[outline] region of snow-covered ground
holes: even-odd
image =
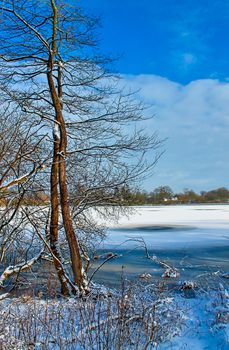
[[[158,346],[158,350],[228,350],[229,348],[229,301],[227,292],[223,289],[217,293],[210,292],[208,293],[203,293],[192,299],[185,299],[181,297],[176,297],[175,300],[184,313],[184,321],[182,330],[180,331],[178,335],[173,337],[165,343]]]
[[[105,284],[111,279],[116,287],[120,286],[120,276],[124,270],[124,277],[136,276],[135,282],[131,282],[129,290],[109,296],[101,300],[92,298],[87,301],[74,299],[45,299],[24,296],[17,298],[0,300],[0,348],[4,350],[23,349],[58,349],[88,350],[105,349],[116,350],[120,344],[118,341],[125,333],[130,335],[123,349],[188,350],[229,350],[229,308],[228,279],[222,277],[222,273],[229,270],[229,205],[191,205],[182,206],[136,207],[131,215],[120,217],[119,222],[108,222],[109,232],[107,239],[100,247],[103,251],[111,250],[118,253],[119,257],[106,263],[98,273],[98,281]],[[133,239],[143,237],[151,255],[156,254],[158,258],[166,261],[179,270],[181,276],[174,280],[173,291],[162,286],[162,278],[159,282],[152,278],[138,289],[140,273],[146,272],[159,278],[164,270],[161,266],[145,258],[142,246],[138,247]],[[181,288],[185,280],[195,279],[191,293],[187,293]],[[199,275],[204,275],[206,284],[200,283]],[[146,348],[147,338],[150,342]],[[122,317],[120,321],[116,314]],[[108,346],[105,341],[111,341]],[[137,338],[140,343],[136,346]],[[148,333],[145,338],[146,328]]]
[[[229,297],[223,286],[218,292],[200,293],[193,299],[187,299],[182,295],[176,295],[160,292],[154,292],[156,285],[149,285],[144,288],[137,286],[129,286],[119,294],[111,292],[106,296],[107,291],[103,288],[102,295],[98,298],[89,298],[85,300],[74,298],[50,299],[32,298],[28,296],[23,296],[16,299],[5,299],[0,301],[0,349],[5,350],[24,350],[28,349],[45,350],[115,350],[119,349],[132,350],[141,350],[145,349],[160,350],[228,350],[229,346]]]
[[[121,228],[134,227],[143,227],[148,225],[157,226],[189,226],[201,228],[229,228],[229,205],[222,204],[222,205],[204,205],[182,205],[150,206],[145,206],[133,207],[133,213],[128,216],[122,216],[118,222],[112,222],[108,225],[111,227],[117,227]]]

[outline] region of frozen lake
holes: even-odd
[[[99,249],[100,255],[109,252],[117,253],[118,257],[106,263],[97,274],[96,280],[103,283],[113,285],[117,285],[123,270],[124,275],[131,279],[136,279],[143,273],[150,273],[155,279],[160,279],[163,272],[162,268],[145,258],[144,251],[139,243],[133,240],[136,238],[143,238],[151,255],[156,254],[158,258],[169,263],[178,269],[181,274],[181,279],[194,279],[201,282],[214,283],[214,276],[218,276],[218,272],[229,272],[229,205],[186,205],[184,206],[166,206],[144,207],[136,207],[134,213],[126,217],[121,217],[118,223],[111,223],[108,236]],[[102,262],[100,260],[95,266]]]

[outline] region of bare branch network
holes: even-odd
[[[84,261],[88,264],[89,258],[90,237],[94,237],[104,230],[91,223],[88,208],[100,210],[103,205],[103,216],[115,215],[123,205],[123,189],[135,186],[152,168],[160,156],[159,147],[161,143],[155,132],[148,136],[140,127],[145,119],[145,106],[136,100],[135,95],[123,88],[119,78],[110,73],[108,67],[112,60],[99,56],[93,32],[98,21],[87,16],[78,7],[56,0],[37,1],[5,0],[1,6],[0,58],[1,120],[0,139],[1,156],[0,191],[5,212],[9,213],[4,227],[8,227],[15,218],[27,222],[31,232],[30,239],[35,235],[40,245],[44,244],[31,223],[37,210],[28,209],[26,216],[20,209],[22,202],[40,192],[50,210],[43,211],[41,223],[41,235],[46,236],[63,294],[70,294],[74,284],[83,295],[89,291]],[[64,236],[71,263],[70,278],[64,266],[63,252],[60,243]],[[14,240],[12,225],[4,239]],[[145,161],[147,152],[154,150],[154,155],[150,162]]]

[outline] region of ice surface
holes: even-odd
[[[134,214],[127,216],[122,216],[117,223],[113,222],[110,223],[110,229],[108,237],[105,243],[104,247],[113,247],[121,245],[125,247],[132,244],[130,240],[123,245],[124,241],[131,237],[143,237],[147,244],[151,245],[155,248],[164,248],[168,249],[185,248],[203,246],[221,246],[229,243],[229,205],[190,205],[188,206],[168,206],[146,207],[135,207]]]

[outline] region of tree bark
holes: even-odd
[[[64,295],[70,295],[69,291],[68,286],[60,261],[62,260],[61,255],[59,251],[58,240],[58,232],[59,210],[58,185],[58,179],[59,157],[58,153],[59,151],[59,141],[58,136],[56,132],[56,126],[55,124],[53,135],[54,142],[53,153],[53,158],[51,170],[51,208],[50,231],[50,247],[52,252],[57,259],[53,259],[54,265],[56,269],[61,285],[61,293]]]
[[[70,212],[70,208],[68,198],[67,177],[66,166],[66,162],[65,158],[67,147],[67,134],[65,126],[65,122],[62,113],[62,106],[60,98],[57,94],[52,75],[52,71],[49,70],[48,74],[47,74],[50,91],[53,103],[55,109],[56,119],[60,134],[60,140],[58,152],[58,163],[57,167],[59,174],[60,203],[64,228],[68,242],[70,252],[72,267],[74,281],[82,292],[86,287],[86,281],[83,269],[79,246],[78,241],[75,234],[71,216]],[[53,179],[52,185],[53,185],[52,191],[51,191],[53,195],[52,200],[53,200],[52,207],[52,215],[55,220],[58,213],[58,201],[56,197],[57,188],[54,185],[57,179],[55,161],[54,161],[51,178]],[[56,143],[54,138],[54,148],[56,147]],[[55,237],[56,233],[52,232],[53,237]]]
[[[56,126],[58,126],[59,136],[59,150],[57,151],[58,161],[58,167],[60,199],[60,203],[64,228],[69,247],[73,274],[74,282],[78,287],[80,291],[85,292],[87,285],[85,275],[83,268],[78,241],[75,234],[71,216],[68,198],[66,163],[65,159],[67,147],[67,134],[62,111],[63,110],[62,97],[62,84],[61,77],[62,75],[60,66],[61,62],[58,63],[58,88],[55,87],[53,76],[53,71],[57,49],[56,41],[57,23],[57,17],[58,15],[56,6],[54,0],[51,0],[51,4],[53,12],[53,22],[52,45],[52,49],[49,56],[47,76],[49,87],[54,109],[55,109],[55,118]],[[53,210],[52,214],[55,218],[58,213],[58,206],[56,209],[56,194],[53,194]],[[54,171],[53,177],[53,181],[57,181],[56,167]],[[53,189],[53,191],[59,193],[56,185]],[[54,238],[56,233],[52,232]],[[54,149],[55,147],[55,138],[54,140]]]

